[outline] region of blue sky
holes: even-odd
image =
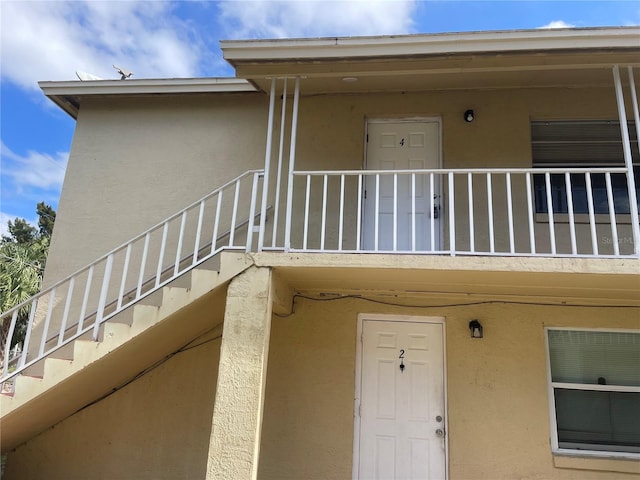
[[[640,1],[525,1],[339,0],[278,2],[272,0],[198,1],[52,1],[0,0],[0,232],[6,232],[6,221],[17,216],[34,222],[36,202],[45,201],[56,209],[75,126],[74,121],[44,97],[37,84],[41,80],[76,80],[75,71],[86,71],[106,79],[118,79],[113,63],[134,71],[134,78],[229,76],[234,72],[222,59],[218,41],[224,39],[370,35],[516,29],[639,25],[640,21]]]

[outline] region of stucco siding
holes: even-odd
[[[620,309],[510,305],[501,303],[460,307],[440,307],[436,305],[461,304],[461,297],[418,299],[399,296],[382,298],[393,303],[433,304],[430,308],[385,307],[361,300],[312,301],[299,298],[295,299],[295,312],[291,317],[273,319],[260,463],[259,479],[351,479],[354,417],[355,366],[357,318],[359,313],[375,313],[445,317],[446,370],[448,421],[449,469],[451,479],[487,480],[520,478],[539,479],[599,479],[630,478],[628,472],[640,473],[640,464],[635,462],[577,459],[571,468],[556,468],[551,454],[544,330],[545,326],[602,328],[604,318],[609,328],[639,328],[636,309]],[[478,318],[484,326],[484,339],[470,339],[468,321]]]
[[[217,377],[220,343],[219,330],[197,340],[193,345],[203,344],[177,354],[148,373],[103,399],[83,409],[9,453],[4,478],[20,480],[128,479],[145,480],[203,478],[206,470],[209,440]]]
[[[45,285],[62,278],[166,218],[247,170],[261,168],[264,162],[264,146],[266,137],[267,99],[260,95],[236,95],[95,99],[83,104],[78,119],[60,202],[45,278]]]

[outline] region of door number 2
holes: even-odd
[[[400,354],[398,358],[400,359],[400,363],[399,367],[401,372],[403,372],[405,368],[404,361],[405,350],[401,348],[400,353]]]

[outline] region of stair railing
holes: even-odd
[[[263,170],[253,170],[244,173],[178,212],[22,303],[0,315],[0,337],[4,342],[0,364],[2,371],[0,382],[10,379],[56,350],[70,344],[79,337],[90,335],[93,340],[98,340],[101,324],[195,267],[207,261],[223,250],[252,250],[254,243],[256,215],[262,210],[257,204],[264,174]],[[10,355],[12,349],[22,335],[22,352],[18,359]]]

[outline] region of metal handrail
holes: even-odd
[[[0,315],[0,319],[11,322],[4,348],[5,353],[2,368],[2,381],[14,376],[52,352],[93,329],[96,340],[98,329],[102,323],[196,266],[206,261],[224,249],[250,249],[254,225],[249,225],[255,218],[256,207],[258,183],[265,173],[261,170],[250,170],[228,182],[174,214],[117,247],[27,300]],[[18,312],[25,307],[31,307],[21,360],[15,371],[8,373],[9,352],[17,321]],[[151,235],[160,231],[162,228],[162,242],[156,274],[142,280]],[[180,258],[187,214],[199,207],[199,214],[194,251]],[[200,236],[203,225],[203,214],[206,202],[215,196],[216,207],[214,239],[200,248]],[[163,269],[164,253],[170,222],[181,218],[181,223],[175,262]],[[27,362],[27,356],[36,349],[30,344],[30,337],[35,326],[35,311],[41,306],[37,303],[47,297],[49,301],[41,335],[39,352]],[[134,245],[140,246],[144,239],[144,244],[137,287],[125,292],[125,277],[136,270],[129,270],[130,254]],[[67,329],[68,316],[76,279],[84,277],[84,297],[80,315],[76,323]],[[56,297],[56,288],[66,288],[66,300],[58,334],[51,337],[48,331]],[[112,302],[107,299],[115,255],[124,255],[126,251],[119,294]],[[223,213],[220,207],[223,200],[223,193],[229,190],[234,192],[231,226],[228,232],[217,236],[217,229]],[[246,180],[252,178],[250,211],[252,215],[238,223],[239,190]],[[90,289],[99,283],[92,284],[94,269],[105,267],[97,309],[93,307],[90,314],[85,314]],[[247,245],[235,245],[234,234],[247,227]],[[218,242],[227,235],[229,245],[217,246]],[[57,335],[59,339],[52,348],[45,348]],[[67,338],[67,333],[75,328],[77,333]],[[185,258],[193,259],[183,269]],[[208,250],[208,254],[202,258],[199,253]],[[156,285],[149,288],[149,278]],[[95,318],[93,325],[85,321]],[[132,292],[136,292],[133,298],[128,298]]]

